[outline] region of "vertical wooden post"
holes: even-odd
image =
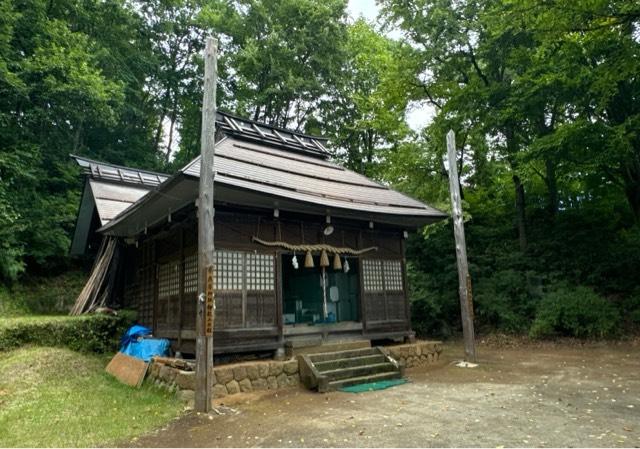
[[[213,354],[213,330],[215,303],[214,298],[214,158],[216,106],[217,58],[217,39],[207,38],[204,57],[205,61],[205,72],[202,114],[201,149],[201,164],[199,186],[198,213],[198,293],[196,327],[196,360],[195,411],[207,413],[211,410]]]
[[[461,200],[459,179],[457,169],[457,164],[455,138],[455,133],[451,129],[447,134],[446,138],[448,155],[448,169],[454,231],[459,283],[459,292],[465,353],[465,360],[472,362],[476,361],[475,339],[473,317],[473,305],[471,287],[471,279],[469,275],[464,228]]]

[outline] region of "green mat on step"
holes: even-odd
[[[391,380],[386,380],[355,385],[347,387],[340,388],[339,390],[344,392],[355,393],[361,393],[363,392],[380,390],[407,383],[406,379],[393,379]]]

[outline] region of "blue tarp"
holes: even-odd
[[[136,341],[140,337],[150,336],[152,334],[152,330],[146,327],[139,325],[133,325],[125,332],[120,341],[121,347],[125,346],[131,342]]]
[[[146,338],[140,338],[151,335],[151,330],[143,326],[138,325],[134,325],[125,333],[121,339],[121,345],[120,352],[143,360],[149,362],[153,356],[169,356],[170,341],[166,339]]]

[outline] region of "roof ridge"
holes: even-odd
[[[286,128],[280,127],[244,117],[225,111],[218,110],[217,113],[221,115],[229,117],[249,123],[259,125],[263,127],[282,132],[284,132],[302,137],[318,140],[328,141],[330,138],[326,137],[308,134]]]
[[[129,167],[125,166],[97,160],[93,159],[83,156],[75,155],[70,153],[69,156],[77,161],[81,160],[90,163],[99,164],[112,167],[114,168],[127,170],[136,171],[158,176],[163,176],[167,178],[172,175],[162,172],[159,172],[146,169],[142,169],[133,167]]]

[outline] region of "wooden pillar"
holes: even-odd
[[[199,186],[198,213],[198,293],[196,327],[196,370],[195,411],[208,413],[211,409],[212,391],[213,345],[213,333],[215,302],[214,297],[214,195],[214,160],[216,101],[217,64],[217,39],[207,38],[204,58],[205,64],[204,94],[202,112],[201,151],[201,164]]]
[[[446,136],[448,155],[448,167],[452,213],[453,220],[459,283],[459,292],[464,342],[465,352],[465,359],[472,362],[476,362],[475,336],[474,334],[473,311],[473,304],[471,290],[471,280],[469,275],[464,228],[460,191],[460,187],[457,169],[456,157],[455,134],[451,129]]]

